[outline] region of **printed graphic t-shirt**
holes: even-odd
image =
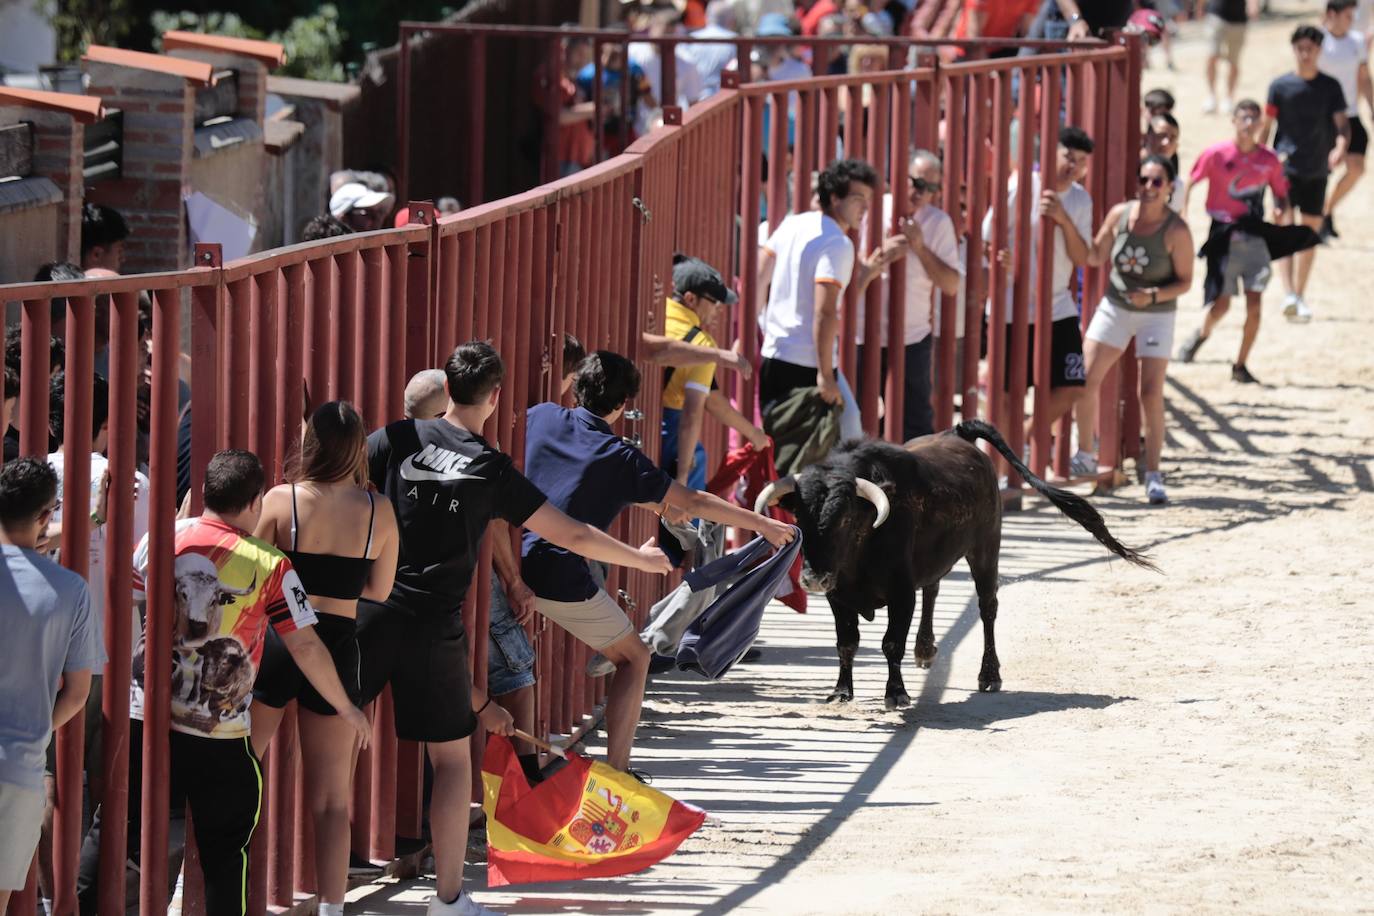
[[[517,470],[509,456],[491,447],[481,436],[441,419],[399,421],[373,433],[368,440],[369,472],[374,484],[394,505],[401,537],[395,584],[387,603],[414,613],[458,615],[478,560],[481,539],[490,520],[499,517],[518,528],[546,502],[546,496]]]
[[[1270,186],[1276,199],[1286,199],[1290,189],[1281,162],[1273,150],[1265,146],[1257,146],[1249,152],[1242,152],[1233,139],[1212,145],[1204,150],[1194,165],[1188,181],[1193,184],[1206,180],[1208,186],[1206,208],[1212,218],[1220,222],[1233,222],[1247,215],[1263,217],[1264,189]]]
[[[179,732],[218,739],[237,739],[250,735],[249,705],[269,623],[282,636],[316,623],[316,615],[289,560],[276,547],[222,522],[202,517],[181,520],[176,526],[174,555],[175,601],[171,703],[171,728]],[[131,686],[130,715],[143,720],[146,659],[146,629],[136,641]],[[134,600],[142,602],[149,568],[149,538],[144,536],[133,555]],[[145,613],[160,613],[158,608],[150,608]]]

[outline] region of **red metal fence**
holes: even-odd
[[[1061,120],[1084,125],[1098,141],[1088,180],[1097,218],[1131,192],[1139,143],[1139,46],[1126,44],[1052,55],[734,88],[682,114],[669,108],[664,126],[616,157],[580,174],[434,222],[432,206],[413,203],[411,226],[290,247],[220,265],[217,246],[200,246],[188,271],[75,282],[0,286],[0,300],[22,302],[22,451],[46,453],[49,310],[53,298],[66,297],[66,367],[69,380],[91,375],[96,297],[110,295],[111,464],[106,621],[108,668],[103,686],[105,803],[99,911],[104,916],[123,913],[130,646],[130,559],[134,540],[132,495],[140,376],[138,295],[151,294],[149,653],[170,654],[179,346],[189,320],[194,512],[205,463],[214,450],[234,444],[258,452],[275,481],[298,431],[302,400],[350,399],[374,428],[401,414],[403,384],[413,371],[437,364],[462,339],[492,338],[508,364],[507,388],[485,434],[521,460],[526,406],[558,396],[562,333],[572,332],[589,345],[642,357],[641,332],[659,331],[674,250],[697,254],[737,277],[742,304],[723,343],[737,335],[757,365],[757,229],[765,195],[771,227],[783,217],[789,180],[794,212],[809,207],[809,175],[844,151],[870,159],[896,192],[892,226],[883,227],[880,200],[869,214],[866,252],[904,216],[909,153],[917,147],[943,151],[945,208],[966,226],[970,253],[962,377],[956,380],[955,309],[947,296],[939,333],[936,428],[984,412],[977,394],[978,330],[987,293],[1000,305],[1008,281],[1015,287],[1010,341],[994,310],[989,353],[991,407],[1005,398],[1014,420],[1007,437],[1019,449],[1029,314],[1044,328],[1050,317],[1048,224],[1042,226],[1038,290],[1013,279],[1028,276],[1027,247],[1020,244],[1014,276],[985,269],[981,251],[1027,235],[1032,201],[1020,195],[1014,212],[1005,203],[1008,174],[1052,171]],[[354,851],[377,860],[393,857],[395,836],[419,836],[422,815],[421,748],[395,739],[386,695],[374,709],[374,740],[354,778]],[[294,713],[289,713],[269,755],[265,818],[255,844],[250,907],[256,914],[314,890],[296,754]],[[162,913],[168,881],[166,784],[169,669],[148,666],[140,912]],[[582,675],[587,649],[552,626],[537,632],[537,727],[544,735],[573,733],[604,697],[605,683]],[[74,880],[81,827],[81,716],[59,733],[55,909],[63,916],[75,913]],[[853,295],[844,307],[841,366],[860,389],[865,428],[872,434],[900,438],[903,360],[892,359],[886,390],[880,393],[877,348],[859,365],[854,344],[857,316]],[[1102,463],[1116,466],[1136,445],[1137,413],[1128,359],[1123,383],[1110,380],[1101,400]],[[902,346],[904,278],[900,261],[893,267],[888,302],[876,283],[865,296],[867,340],[877,339],[880,308],[889,312],[890,346]],[[646,574],[617,571],[608,583],[639,622],[664,585]],[[89,452],[70,440],[65,444],[65,502],[82,507],[89,491]],[[648,389],[626,431],[656,456],[660,405]],[[85,514],[73,507],[62,540],[64,563],[86,572]],[[1036,425],[1032,467],[1066,470],[1068,435],[1049,456],[1050,429]],[[480,573],[463,615],[471,637],[487,629],[488,576]],[[77,431],[90,423],[90,392],[69,381],[65,427]],[[796,92],[792,175],[783,170],[789,119],[773,115],[769,137],[762,130],[765,109],[782,110]],[[1102,272],[1088,270],[1081,289],[1085,324],[1104,286]],[[613,534],[638,544],[654,533],[648,518],[622,520]],[[1034,352],[1037,409],[1047,392],[1047,334]],[[487,640],[473,637],[475,678],[485,681]],[[753,413],[753,383],[737,378],[736,394],[745,413]],[[10,904],[13,914],[34,914],[33,887]],[[1002,395],[1002,355],[1010,344],[1012,380]],[[992,210],[991,238],[981,239],[981,213]],[[200,911],[191,875],[184,908]],[[725,438],[715,430],[707,444],[718,458]],[[766,187],[760,178],[764,153],[773,164]]]

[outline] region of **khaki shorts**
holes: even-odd
[[[0,782],[0,835],[4,838],[0,845],[0,891],[16,891],[24,888],[39,838],[45,804],[45,792]]]
[[[1232,64],[1238,64],[1245,39],[1246,24],[1229,22],[1214,14],[1210,14],[1206,17],[1207,33],[1211,56],[1225,59]]]
[[[599,651],[634,633],[635,628],[625,613],[606,591],[600,589],[592,598],[576,602],[564,602],[536,597],[536,608],[539,613],[553,622],[593,649]]]

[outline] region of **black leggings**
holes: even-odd
[[[172,812],[188,805],[195,824],[196,841],[204,878],[207,916],[245,916],[248,881],[248,847],[260,809],[262,784],[261,769],[248,738],[216,739],[171,731],[170,736],[170,792]],[[128,856],[138,862],[142,833],[141,810],[143,722],[131,719],[129,739]],[[93,916],[97,911],[101,812],[98,808],[82,847],[77,888],[82,916]],[[153,907],[160,910],[165,900]]]

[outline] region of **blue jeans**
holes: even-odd
[[[533,685],[536,679],[534,673],[535,654],[523,627],[516,620],[498,576],[493,572],[491,576],[491,594],[487,693],[492,696],[501,696]]]
[[[664,407],[662,413],[660,466],[671,476],[677,477],[678,438],[682,411]],[[693,464],[687,480],[687,486],[692,489],[702,491],[706,489],[707,479],[706,470],[707,458],[705,449],[702,443],[698,440],[694,452]]]

